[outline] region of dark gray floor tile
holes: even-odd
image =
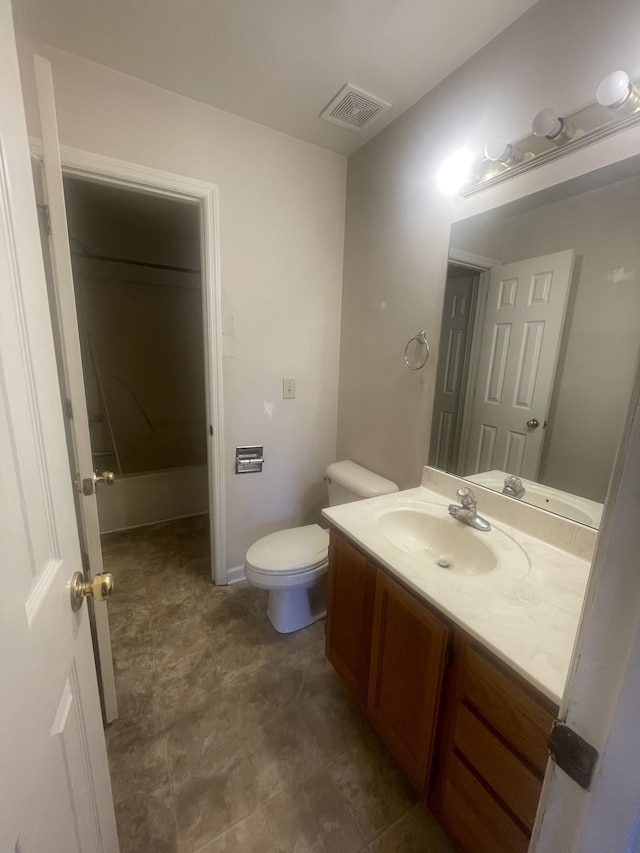
[[[115,605],[130,596],[136,596],[136,600],[140,601],[140,593],[143,588],[144,576],[141,559],[127,550],[121,551],[117,549],[110,553],[103,550],[103,571],[112,573],[114,577],[113,597],[109,603]]]
[[[233,742],[207,755],[206,766],[202,763],[196,772],[177,781],[174,775],[174,788],[176,799],[176,812],[180,842],[186,853],[196,850],[260,807],[260,795],[251,765],[240,742]]]
[[[371,727],[355,703],[350,698],[341,684],[336,681],[332,687],[304,702],[300,710],[319,747],[328,760],[335,758],[348,750],[356,744],[368,745],[374,741],[375,736]]]
[[[211,557],[207,552],[207,555],[188,560],[182,565],[181,570],[182,574],[188,581],[191,585],[193,591],[204,595],[209,590],[214,591],[222,588],[215,586],[212,579],[211,562]]]
[[[234,584],[229,587],[230,593],[234,601],[249,610],[256,611],[266,614],[267,604],[269,594],[267,590],[258,589],[245,582]]]
[[[171,692],[176,691],[181,694],[186,701],[198,704],[203,689],[209,691],[215,687],[211,680],[207,680],[207,674],[213,670],[212,655],[208,645],[199,648],[194,652],[171,662],[158,669],[158,675],[163,692],[163,700],[169,706],[171,702]],[[184,695],[188,690],[193,691],[191,699]]]
[[[299,783],[276,797],[263,807],[277,850],[283,853],[335,853],[359,853],[366,844],[342,800],[337,794],[326,771],[322,771]]]
[[[184,620],[187,615],[194,612],[195,602],[190,585],[185,581],[180,583],[170,584],[164,589],[147,598],[149,618],[151,630],[162,629],[167,626]]]
[[[370,843],[370,853],[455,853],[454,848],[448,840],[445,834],[426,807],[418,803],[377,839]]]
[[[159,669],[173,664],[188,655],[204,649],[208,647],[208,642],[202,617],[198,615],[184,614],[188,617],[180,621],[157,629],[152,632],[156,662]]]
[[[271,838],[265,818],[262,810],[258,810],[242,820],[200,849],[197,853],[276,853],[276,848]]]
[[[249,611],[235,604],[227,610],[226,614],[216,614],[208,619],[208,634],[219,679],[224,684],[252,673],[268,663],[280,662],[296,654],[301,647],[300,639],[293,635],[281,635],[271,625],[264,614]]]
[[[167,756],[166,739],[161,735],[147,735],[142,727],[130,726],[123,726],[116,721],[106,730],[109,764],[115,802],[121,802],[137,794],[150,794],[155,791],[162,790],[168,784],[169,772]]]
[[[176,820],[171,790],[168,782],[161,788],[150,793],[135,793],[116,805],[116,817],[121,853],[179,853]]]
[[[136,598],[130,597],[118,597],[114,594],[113,598],[109,600],[108,605],[109,623],[112,636],[112,642],[116,642],[121,638],[130,638],[150,632],[150,627],[148,610],[146,601],[139,593]]]
[[[243,742],[260,795],[261,802],[266,802],[284,790],[318,771],[324,763],[324,758],[296,708],[289,708],[269,723],[254,730],[244,737]]]
[[[238,743],[243,731],[243,709],[225,705],[214,692],[209,699],[198,707],[188,706],[185,701],[184,711],[172,720],[167,720],[166,727],[167,745],[174,781],[179,782],[197,774],[206,773],[214,754],[222,747],[231,741]]]
[[[279,635],[266,618],[267,593],[245,583],[221,588],[211,585],[207,518],[179,520],[103,537],[105,563],[120,575],[123,595],[110,601],[113,650],[121,719],[107,728],[107,745],[123,853],[307,853],[388,853],[450,853],[447,840],[422,806],[416,808],[403,780],[328,663],[324,653],[324,620],[291,635]]]
[[[115,675],[142,675],[148,671],[156,671],[156,666],[150,632],[132,636],[127,636],[111,627],[112,649]]]
[[[155,668],[143,670],[116,676],[116,692],[118,707],[118,726],[135,726],[146,735],[163,733],[164,723],[160,699],[160,688]]]
[[[328,767],[334,786],[344,799],[362,834],[367,841],[374,839],[409,810],[418,800],[402,773],[379,742],[373,739],[356,745],[332,761]]]

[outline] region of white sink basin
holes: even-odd
[[[481,575],[491,572],[498,568],[508,569],[510,574],[525,575],[529,568],[529,561],[522,549],[511,537],[494,527],[489,531],[478,531],[449,516],[445,507],[436,504],[430,505],[406,502],[401,506],[395,505],[381,511],[377,517],[378,529],[391,544],[434,570],[468,576]]]

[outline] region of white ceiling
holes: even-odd
[[[15,25],[20,33],[130,75],[343,154],[352,153],[534,4],[535,0],[14,0]],[[347,81],[392,104],[392,109],[378,117],[359,133],[329,123],[318,115]]]

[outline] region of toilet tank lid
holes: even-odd
[[[361,466],[350,460],[344,460],[330,464],[327,469],[327,476],[334,482],[355,494],[364,498],[396,492],[400,489],[397,484]]]

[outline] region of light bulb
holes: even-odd
[[[486,158],[494,162],[498,162],[506,166],[512,166],[521,162],[524,156],[522,151],[509,143],[501,137],[494,137],[487,142],[485,148],[485,154]]]
[[[467,149],[460,149],[444,161],[436,176],[436,180],[439,188],[444,192],[448,194],[453,194],[461,189],[470,176],[471,172],[471,168],[474,158],[472,152]]]
[[[562,119],[558,116],[557,112],[552,108],[545,108],[537,113],[533,120],[532,125],[533,133],[537,136],[544,136],[552,139],[562,131],[563,123]]]
[[[601,105],[625,114],[630,114],[636,111],[640,106],[640,93],[631,82],[629,76],[626,72],[620,70],[611,73],[602,80],[597,88],[596,99]]]
[[[558,145],[564,144],[575,136],[575,127],[567,122],[564,118],[560,117],[555,109],[549,107],[538,112],[534,118],[532,124],[532,130],[534,135],[547,138]]]

